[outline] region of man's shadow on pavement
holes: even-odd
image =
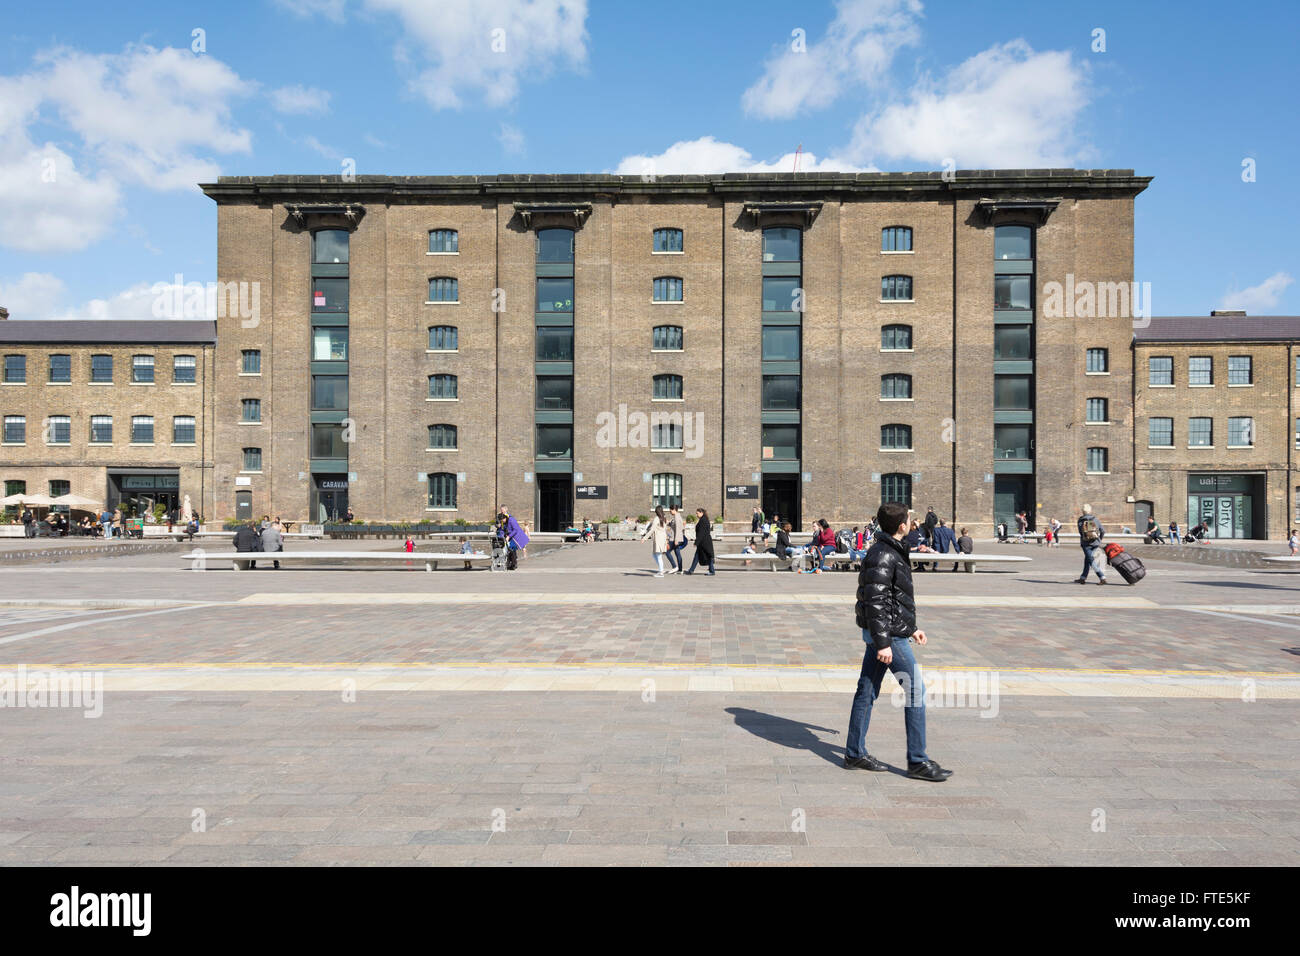
[[[821,740],[814,731],[838,735],[839,731],[741,707],[729,707],[724,710],[733,716],[736,725],[761,738],[788,748],[809,751],[842,769],[846,748]],[[890,772],[904,776],[904,770],[889,765]]]

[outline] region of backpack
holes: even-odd
[[[1082,543],[1093,543],[1099,540],[1100,536],[1097,519],[1094,515],[1089,514],[1082,517],[1080,525],[1080,535]]]

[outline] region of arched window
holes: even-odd
[[[1004,225],[995,228],[995,260],[1029,260],[1033,258],[1033,231],[1031,227],[1022,225]]]
[[[428,329],[428,349],[432,351],[458,351],[458,329],[454,326],[433,326]]]
[[[911,252],[913,248],[912,243],[913,230],[909,227],[901,226],[892,226],[882,229],[881,252]]]
[[[684,347],[683,329],[679,326],[664,325],[654,327],[652,349],[656,351],[681,351]]]
[[[678,277],[658,277],[653,280],[653,300],[657,302],[683,302],[683,280]]]
[[[682,475],[673,473],[659,473],[653,475],[652,489],[653,493],[652,507],[662,507],[666,509],[673,507],[682,508]]]
[[[434,254],[458,254],[458,231],[449,229],[429,230],[429,239],[428,252]]]
[[[683,381],[682,376],[673,374],[654,375],[653,382],[653,400],[681,400],[683,396]]]
[[[429,280],[429,302],[458,302],[458,279],[449,277],[434,277]]]
[[[912,349],[912,326],[903,324],[893,324],[882,327],[882,334],[881,349],[888,351],[906,351]]]
[[[536,236],[536,262],[541,263],[570,263],[574,261],[574,230],[562,228],[538,229]]]
[[[449,424],[436,424],[428,426],[428,447],[432,449],[453,450],[457,449],[457,426]]]
[[[912,482],[910,474],[898,473],[882,474],[881,481],[881,497],[882,503],[899,503],[911,509],[912,503]]]
[[[661,228],[653,230],[653,252],[658,253],[679,253],[683,251],[683,230],[675,228]]]
[[[450,374],[435,374],[428,377],[429,389],[428,397],[432,399],[453,400],[458,398],[458,377]]]
[[[349,262],[349,233],[345,230],[322,229],[317,231],[313,234],[313,263],[322,264],[344,264]]]
[[[912,377],[906,374],[892,373],[881,377],[881,398],[897,400],[912,398]]]
[[[457,509],[457,486],[456,475],[449,473],[436,473],[428,475],[428,508],[448,510]]]
[[[763,230],[762,241],[762,257],[764,262],[801,262],[801,229],[790,227],[772,227]]]
[[[881,427],[881,448],[887,450],[912,450],[912,427],[904,424],[888,424]]]
[[[908,301],[913,299],[913,285],[911,276],[903,275],[889,275],[882,278],[881,295],[882,300],[889,301]]]

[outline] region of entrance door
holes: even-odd
[[[314,482],[314,518],[318,523],[335,522],[345,519],[348,508],[348,483],[345,475],[330,475],[326,476],[316,475]]]
[[[567,530],[572,524],[573,516],[572,476],[552,477],[538,476],[538,530],[545,532],[558,532]]]
[[[778,515],[783,523],[789,522],[795,531],[799,531],[801,527],[799,481],[798,477],[764,476],[762,491],[762,511],[769,521],[773,515]]]
[[[994,525],[1005,522],[1009,534],[1015,534],[1017,529],[1016,514],[1025,510],[1031,530],[1034,524],[1034,510],[1031,506],[1032,498],[1032,479],[1024,476],[997,476],[995,480],[995,504]]]
[[[242,522],[252,520],[252,496],[250,491],[237,491],[235,494],[235,519]]]
[[[1148,520],[1152,514],[1153,510],[1153,502],[1144,500],[1135,502],[1135,518],[1134,531],[1140,533],[1145,533]]]

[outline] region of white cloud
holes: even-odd
[[[314,16],[322,16],[336,23],[341,23],[344,18],[345,0],[276,0],[277,5],[299,16],[305,17]]]
[[[393,14],[401,21],[405,38],[394,53],[399,64],[425,63],[410,80],[410,87],[435,109],[462,108],[468,95],[477,94],[490,106],[506,105],[517,96],[521,76],[536,79],[548,75],[556,66],[579,70],[586,61],[586,0],[442,0],[436,4],[423,0],[366,0],[366,9]]]
[[[769,162],[755,160],[748,151],[737,145],[719,141],[710,135],[693,140],[676,142],[658,155],[631,155],[621,159],[613,172],[625,175],[707,174],[733,172],[794,172],[795,153],[791,152]],[[819,158],[813,153],[805,151],[799,154],[799,172],[818,172],[835,171],[846,172],[869,171],[837,157]]]
[[[331,95],[330,91],[299,85],[293,85],[279,88],[270,92],[269,97],[273,109],[282,114],[299,114],[322,115],[329,112]]]
[[[328,159],[339,161],[343,158],[341,153],[336,149],[321,142],[315,136],[309,135],[303,139],[303,143],[316,152]]]
[[[516,155],[521,155],[525,153],[525,138],[523,132],[515,126],[503,122],[500,125],[497,138],[502,148],[507,154]]]
[[[1257,285],[1240,290],[1233,290],[1226,293],[1217,308],[1228,310],[1244,310],[1249,314],[1267,314],[1278,305],[1283,293],[1294,281],[1290,274],[1279,271]]]
[[[6,224],[0,231],[0,245],[26,252],[58,252],[84,249],[107,234],[120,212],[121,194],[116,182],[103,172],[90,176],[80,171],[71,156],[51,143],[38,148],[21,130],[8,136],[0,135],[0,217]]]
[[[939,81],[922,81],[901,101],[860,119],[846,153],[858,162],[909,159],[938,167],[951,157],[959,168],[1066,167],[1087,158],[1090,151],[1079,128],[1080,114],[1088,102],[1087,66],[1065,51],[1034,52],[1024,40],[1014,40],[974,55]]]
[[[71,306],[64,304],[66,286],[62,280],[50,273],[27,273],[13,283],[0,283],[0,304],[10,309],[11,319],[104,320],[216,318],[216,296],[208,294],[207,285],[193,281],[177,283],[174,275],[164,281],[136,283],[104,298],[93,298]]]
[[[821,42],[808,43],[806,35],[792,36],[784,43],[784,49],[766,62],[764,75],[743,93],[742,104],[747,113],[764,118],[791,118],[803,110],[825,108],[851,86],[879,87],[885,79],[898,51],[920,43],[919,19],[923,9],[919,0],[840,0],[836,15]]]
[[[53,317],[58,303],[65,291],[64,283],[53,274],[28,272],[14,282],[0,283],[0,304],[10,311],[10,321],[26,319],[44,319]]]

